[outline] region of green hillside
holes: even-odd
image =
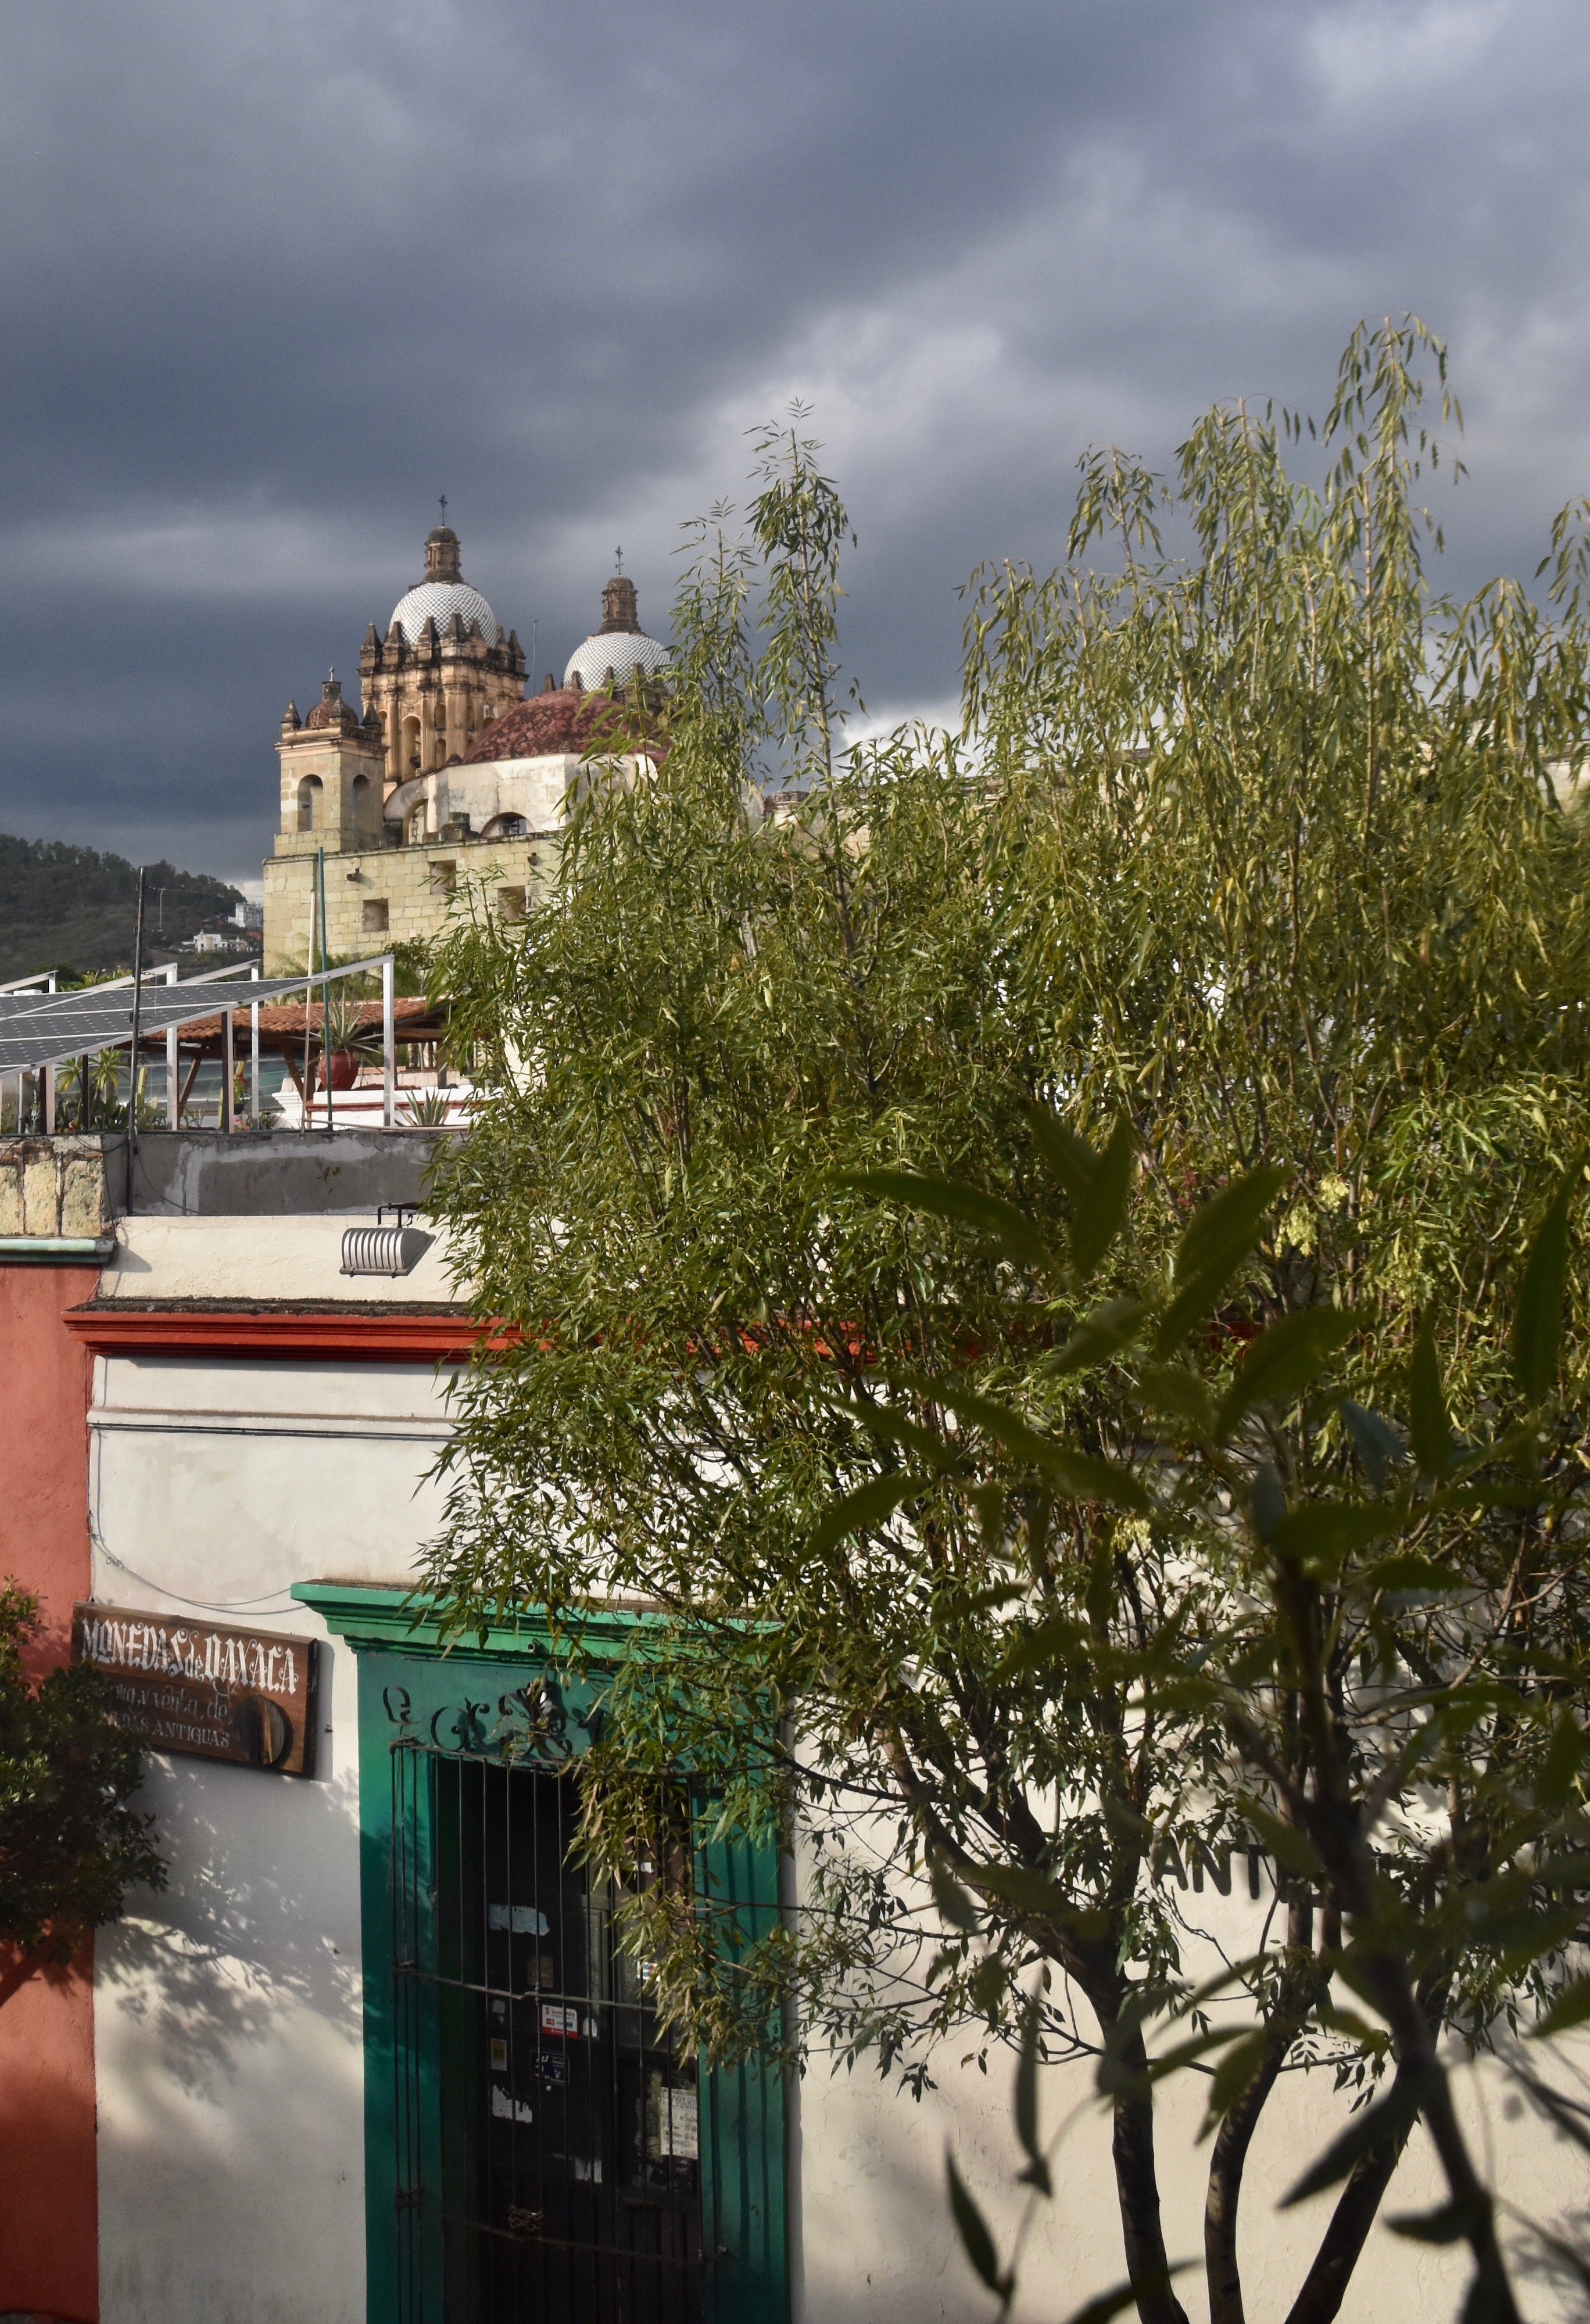
[[[52,967],[81,974],[130,968],[134,946],[137,867],[116,855],[55,842],[34,842],[0,834],[0,983]],[[208,921],[230,915],[241,891],[208,875],[181,872],[164,862],[147,868],[145,896],[145,958],[156,962]]]

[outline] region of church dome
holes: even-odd
[[[356,715],[342,698],[340,683],[333,671],[322,684],[320,702],[313,707],[304,723],[305,730],[332,730],[349,734],[360,732],[361,722]]]
[[[647,678],[661,671],[669,659],[667,648],[640,629],[635,586],[631,578],[620,572],[611,576],[603,592],[604,619],[600,628],[578,647],[566,666],[563,681],[565,689],[578,687],[587,692],[598,691],[611,681],[621,687],[637,675]]]
[[[390,627],[400,630],[411,646],[417,644],[427,619],[434,620],[439,633],[444,632],[455,613],[461,614],[466,629],[476,622],[488,646],[496,643],[502,633],[488,601],[480,592],[460,581],[425,581],[410,589],[394,608]]]
[[[439,633],[444,632],[455,613],[460,614],[466,630],[476,622],[487,645],[495,645],[502,633],[486,597],[462,581],[460,542],[455,531],[444,522],[433,529],[425,540],[425,578],[404,595],[393,612],[391,629],[399,631],[411,647],[417,644],[427,620],[433,620]]]

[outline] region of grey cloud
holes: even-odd
[[[0,380],[8,456],[0,509],[0,827],[99,840],[243,876],[269,842],[274,720],[411,580],[437,491],[448,492],[470,573],[550,668],[587,628],[613,544],[622,539],[650,626],[662,627],[677,522],[740,483],[745,425],[807,392],[862,534],[846,612],[847,642],[874,703],[904,708],[953,694],[962,575],[979,556],[1055,557],[1077,451],[1113,434],[1162,462],[1201,403],[1239,390],[1320,407],[1342,337],[1359,313],[1414,307],[1452,338],[1475,473],[1452,519],[1455,576],[1531,565],[1552,506],[1590,481],[1582,141],[1590,62],[1569,0],[1031,0],[968,12],[940,0],[817,0],[793,15],[770,0],[621,0],[576,12],[514,0],[273,0],[230,10],[200,0],[79,1],[14,19],[0,104]]]

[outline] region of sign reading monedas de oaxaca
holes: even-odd
[[[107,1714],[114,1724],[140,1735],[156,1750],[190,1754],[288,1775],[312,1775],[317,1715],[316,1641],[271,1631],[262,1632],[96,1603],[79,1603],[73,1609],[72,1660],[91,1663],[106,1675]]]

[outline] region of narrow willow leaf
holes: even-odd
[[[1412,2070],[1399,2076],[1389,2093],[1353,2118],[1344,2131],[1280,2201],[1280,2209],[1288,2208],[1345,2181],[1361,2159],[1386,2141],[1401,2141],[1414,2124],[1428,2087],[1437,2075]]]
[[[1426,2213],[1389,2215],[1385,2223],[1392,2232],[1408,2239],[1436,2245],[1447,2245],[1470,2236],[1483,2218],[1475,2208],[1455,2200]]]
[[[947,1379],[906,1374],[903,1383],[940,1404],[992,1436],[1013,1458],[1046,1472],[1071,1499],[1098,1501],[1143,1513],[1152,1506],[1145,1488],[1130,1471],[1042,1434],[1007,1406]]]
[[[1521,2082],[1560,2132],[1586,2154],[1590,2156],[1590,2122],[1584,2108],[1576,2102],[1565,2097],[1548,2083],[1513,2063],[1509,2069],[1515,2079]]]
[[[1108,1924],[1107,1914],[1075,1904],[1068,1892],[1042,1874],[1022,1867],[985,1865],[979,1868],[977,1880],[1022,1915],[1055,1923],[1084,1937],[1100,1933]]]
[[[1202,1435],[1215,1434],[1216,1405],[1206,1384],[1195,1372],[1178,1365],[1145,1364],[1138,1372],[1138,1389],[1144,1403],[1150,1409],[1172,1414],[1186,1420]]]
[[[1251,1795],[1238,1794],[1235,1803],[1243,1818],[1278,1860],[1289,1869],[1311,1881],[1323,1878],[1324,1867],[1317,1851],[1306,1834]]]
[[[1291,1511],[1274,1527],[1270,1545],[1277,1553],[1312,1571],[1333,1580],[1345,1554],[1382,1537],[1393,1530],[1398,1521],[1396,1510],[1371,1505],[1345,1502],[1313,1502]]]
[[[1222,1401],[1216,1425],[1217,1436],[1226,1437],[1242,1416],[1257,1403],[1291,1403],[1312,1384],[1337,1350],[1352,1336],[1356,1326],[1354,1317],[1342,1311],[1318,1307],[1282,1315],[1268,1326],[1248,1348]]]
[[[1419,1467],[1426,1476],[1438,1480],[1447,1474],[1453,1462],[1451,1428],[1435,1341],[1433,1320],[1426,1317],[1416,1337],[1410,1362],[1410,1443]]]
[[[830,1506],[809,1534],[807,1545],[810,1555],[819,1556],[848,1535],[868,1531],[893,1513],[905,1502],[929,1488],[931,1480],[909,1471],[870,1480]]]
[[[1286,1517],[1288,1508],[1284,1487],[1272,1463],[1262,1462],[1255,1469],[1250,1489],[1250,1512],[1255,1531],[1261,1541],[1269,1544],[1274,1541]]]
[[[1529,2030],[1529,2039],[1549,2038],[1590,2021],[1590,1976],[1582,1976],[1571,1981],[1561,1989],[1550,2006]]]
[[[1382,1416],[1344,1397],[1338,1406],[1349,1431],[1358,1460],[1373,1489],[1384,1491],[1389,1481],[1390,1470],[1407,1459],[1407,1451],[1400,1434]]]
[[[1244,2034],[1229,2048],[1214,2072],[1207,2095],[1205,2117],[1197,2136],[1200,2144],[1253,2082],[1263,2063],[1268,2036],[1262,2026]]]
[[[1584,1758],[1585,1737],[1572,1711],[1565,1705],[1558,1711],[1553,1723],[1551,1739],[1535,1788],[1539,1803],[1553,1813],[1559,1813],[1565,1806]]]
[[[1196,1323],[1211,1314],[1232,1277],[1257,1242],[1264,1213],[1286,1183],[1287,1172],[1267,1167],[1234,1181],[1193,1215],[1179,1244],[1174,1270],[1175,1295],[1160,1324],[1154,1347],[1161,1357],[1172,1352]]]
[[[1186,2272],[1191,2263],[1180,2262],[1161,2272],[1147,2274],[1140,2285],[1122,2284],[1097,2297],[1075,2311],[1065,2320],[1065,2324],[1112,2324],[1112,2319],[1137,2302],[1141,2296],[1146,2297],[1168,2286],[1171,2279]]]
[[[971,1897],[939,1858],[934,1857],[929,1863],[929,1878],[936,1906],[943,1919],[964,1934],[975,1932],[980,1924],[980,1916]]]
[[[1083,1201],[1093,1183],[1100,1159],[1089,1143],[1072,1130],[1059,1116],[1042,1105],[1031,1103],[1025,1110],[1037,1145],[1056,1182],[1074,1204]]]
[[[1549,1205],[1528,1251],[1521,1277],[1512,1331],[1512,1368],[1519,1391],[1528,1404],[1538,1404],[1549,1396],[1556,1385],[1567,1259],[1567,1226],[1576,1165]]]
[[[1017,1676],[1038,1671],[1052,1674],[1071,1665],[1091,1665],[1090,1640],[1080,1624],[1069,1615],[1057,1614],[1047,1618],[1031,1630],[1020,1635],[997,1668],[1001,1676]]]
[[[1097,1162],[1090,1185],[1074,1204],[1070,1230],[1070,1255],[1074,1269],[1083,1279],[1092,1275],[1106,1255],[1123,1225],[1130,1194],[1136,1142],[1129,1121],[1123,1116]]]
[[[990,2291],[1003,2297],[1006,2287],[1000,2272],[995,2245],[980,2209],[962,2181],[952,2153],[947,2147],[946,2161],[951,2209],[962,2246],[976,2274]]]
[[[952,1471],[960,1465],[957,1452],[939,1436],[894,1406],[835,1397],[828,1399],[833,1409],[848,1415],[863,1430],[886,1442],[900,1443],[923,1462],[942,1471]]]
[[[1048,2198],[1052,2192],[1049,2169],[1040,2143],[1037,2072],[1040,2013],[1036,1995],[1029,2001],[1024,2017],[1014,2096],[1014,2113],[1018,2139],[1028,2159],[1028,2167],[1020,2175],[1021,2181],[1034,2186]]]
[[[1463,1578],[1428,1559],[1412,1552],[1394,1552],[1369,1564],[1356,1579],[1359,1586],[1366,1590],[1429,1595],[1447,1594],[1465,1586]]]
[[[1046,1272],[1057,1272],[1055,1258],[1032,1223],[1016,1206],[1001,1198],[955,1181],[902,1171],[874,1171],[836,1175],[829,1184],[901,1204],[993,1237],[1016,1264]]]
[[[1041,1362],[1042,1370],[1058,1377],[1107,1361],[1135,1338],[1145,1313],[1144,1303],[1133,1294],[1104,1303],[1078,1323],[1060,1348]]]
[[[1203,1278],[1216,1267],[1230,1271],[1255,1243],[1263,1214],[1287,1183],[1289,1172],[1277,1167],[1263,1167],[1237,1178],[1197,1208],[1179,1237],[1173,1276],[1179,1285]]]

